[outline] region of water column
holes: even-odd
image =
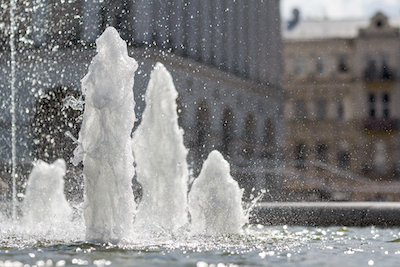
[[[133,158],[131,147],[131,133],[135,120],[133,90],[134,74],[138,66],[136,61],[128,56],[127,45],[119,36],[118,32],[114,28],[110,27],[96,40],[97,54],[90,64],[88,73],[82,80],[82,93],[85,97],[85,108],[83,116],[82,127],[79,133],[78,146],[75,150],[73,162],[76,166],[82,160],[84,166],[83,171],[85,186],[84,215],[87,239],[97,241],[116,241],[129,237],[133,230],[133,221],[135,206],[132,188],[132,179],[134,175]]]
[[[187,214],[187,185],[189,173],[186,160],[187,150],[183,143],[183,131],[178,124],[176,101],[178,94],[175,88],[171,75],[161,63],[157,63],[151,74],[145,97],[146,104],[141,123],[133,135],[132,142],[136,165],[137,180],[143,186],[143,196],[138,208],[135,224],[142,230],[158,231],[162,229],[166,231],[174,231],[188,223]]]
[[[12,157],[12,168],[11,172],[12,180],[12,199],[13,203],[12,210],[12,217],[15,222],[17,215],[16,209],[17,201],[16,176],[16,121],[15,98],[15,93],[16,89],[15,87],[16,79],[15,74],[16,76],[16,61],[15,32],[16,27],[15,22],[15,15],[16,5],[15,0],[10,0],[10,38],[9,43],[10,41],[11,61],[10,63],[11,67],[11,82],[10,86],[11,90],[11,134],[11,141],[12,149],[11,147]]]

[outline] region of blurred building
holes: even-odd
[[[133,1],[79,0],[65,1],[46,0],[18,1],[14,17],[10,17],[10,1],[1,1],[0,42],[0,106],[0,158],[3,166],[2,179],[9,181],[9,165],[11,157],[11,92],[10,21],[15,21],[15,61],[16,119],[17,161],[28,170],[33,160],[40,159],[50,162],[61,156],[68,162],[75,145],[71,138],[64,136],[67,131],[77,138],[80,121],[80,111],[63,108],[63,100],[70,95],[80,97],[80,79],[86,74],[88,65],[95,54],[95,40],[107,26],[114,26],[128,45],[129,52],[139,63],[139,68],[135,75],[135,97],[138,122],[145,106],[143,97],[152,67],[158,61],[162,62],[172,74],[179,94],[178,107],[180,125],[185,131],[185,144],[189,150],[188,160],[196,177],[209,152],[214,149],[220,150],[231,164],[233,175],[246,190],[246,196],[275,181],[267,170],[275,168],[281,158],[284,138],[283,122],[281,38],[278,0],[258,1],[244,1],[209,0],[199,1],[177,0],[139,0]],[[80,185],[78,174],[70,169],[67,183],[72,195]],[[27,171],[20,170],[18,190],[22,192]]]
[[[400,32],[400,19],[388,19],[383,13],[378,13],[369,20],[341,21],[304,21],[300,19],[298,12],[294,12],[294,17],[283,29],[284,46],[283,50],[284,64],[284,78],[283,87],[288,96],[285,106],[286,136],[286,150],[287,170],[291,170],[295,179],[288,179],[287,187],[318,198],[344,200],[348,199],[357,200],[379,199],[400,200],[400,133],[399,129],[400,115]]]

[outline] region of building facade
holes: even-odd
[[[378,13],[369,20],[349,21],[302,21],[295,18],[283,31],[284,41],[284,89],[288,95],[285,105],[286,135],[286,150],[287,168],[301,178],[288,183],[293,190],[306,191],[318,198],[345,200],[349,199],[358,200],[379,199],[398,200],[400,194],[398,180],[399,179],[400,139],[399,125],[400,113],[400,85],[399,81],[400,59],[400,36],[399,32],[400,20],[389,20],[383,13]]]
[[[0,41],[0,57],[1,125],[0,129],[1,141],[0,155],[3,168],[1,178],[10,184],[11,138],[12,119],[10,95],[13,81],[16,98],[15,105],[16,153],[19,177],[18,191],[24,192],[24,185],[33,161],[40,159],[50,162],[61,156],[68,162],[75,145],[64,133],[77,137],[80,123],[80,111],[63,108],[65,98],[70,95],[80,97],[80,79],[86,74],[88,66],[95,53],[95,40],[107,26],[114,26],[128,45],[129,54],[139,62],[139,68],[135,75],[134,90],[138,123],[145,106],[143,96],[147,86],[150,71],[157,61],[162,62],[172,74],[179,95],[178,102],[179,122],[185,133],[184,140],[189,151],[188,162],[191,166],[194,178],[198,174],[203,161],[214,148],[220,150],[231,164],[232,174],[244,188],[247,196],[265,187],[272,178],[268,170],[275,168],[282,157],[284,135],[283,122],[281,39],[278,0],[254,1],[205,0],[199,1],[175,0],[171,1],[155,0],[116,1],[84,0],[59,1],[46,0],[18,1],[14,12],[15,16],[11,17],[9,1],[1,1]],[[68,166],[66,191],[73,200],[76,191],[82,191],[79,171]],[[15,23],[15,75],[11,77],[11,52],[10,45],[11,21]]]

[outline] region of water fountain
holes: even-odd
[[[187,214],[187,193],[189,173],[186,161],[187,151],[183,143],[183,131],[179,128],[176,103],[177,93],[170,74],[161,63],[157,63],[152,73],[145,97],[146,107],[142,117],[142,122],[133,135],[132,142],[136,166],[137,179],[143,188],[143,195],[137,211],[135,223],[140,228],[146,228],[151,231],[162,229],[168,231],[174,231],[188,223]]]
[[[128,57],[126,44],[119,36],[118,32],[114,28],[108,27],[96,41],[98,53],[89,67],[89,72],[82,80],[82,92],[85,97],[85,108],[83,116],[82,128],[79,133],[78,146],[74,152],[73,164],[77,165],[82,160],[84,166],[83,171],[85,186],[85,196],[84,213],[86,228],[86,238],[90,240],[110,241],[119,240],[130,235],[132,231],[135,204],[131,186],[131,181],[134,175],[133,158],[131,150],[131,133],[135,119],[133,91],[134,75],[138,65],[133,58]]]
[[[32,229],[37,228],[45,232],[51,227],[62,225],[63,223],[72,219],[72,210],[65,197],[64,192],[64,182],[63,178],[66,171],[66,162],[62,159],[58,159],[53,164],[49,164],[40,160],[36,162],[29,176],[25,197],[22,208],[23,215],[22,219],[22,223],[26,225],[28,229]]]
[[[171,265],[206,266],[268,265],[287,266],[293,264],[297,266],[355,264],[374,265],[383,262],[387,265],[398,263],[400,233],[398,229],[323,227],[306,228],[301,227],[249,225],[242,227],[246,220],[240,201],[242,192],[229,175],[229,165],[217,151],[212,152],[205,163],[199,177],[195,180],[189,193],[189,210],[191,214],[191,231],[176,231],[186,220],[180,218],[184,212],[172,210],[170,217],[178,227],[167,223],[168,213],[156,208],[151,221],[139,216],[152,216],[143,208],[152,203],[166,200],[158,197],[176,197],[172,194],[153,193],[157,186],[150,181],[164,174],[171,179],[176,179],[177,186],[187,182],[187,168],[184,158],[187,152],[182,145],[182,134],[177,125],[174,102],[176,97],[171,78],[162,65],[157,64],[146,94],[146,112],[141,126],[131,139],[131,130],[135,119],[132,88],[134,73],[137,67],[136,61],[127,56],[125,43],[114,29],[108,28],[97,41],[98,54],[93,60],[88,73],[82,80],[82,87],[85,98],[85,112],[73,163],[83,161],[86,191],[83,207],[73,207],[75,216],[67,224],[61,223],[52,226],[44,232],[34,226],[3,217],[0,227],[0,266],[64,266],[79,265],[102,266],[108,265],[125,266]],[[35,220],[43,219],[53,221],[53,216],[45,218],[55,209],[63,210],[61,217],[70,213],[60,193],[54,195],[60,205],[33,212],[32,208],[36,193],[41,190],[41,195],[51,195],[47,190],[60,187],[65,168],[61,160],[49,165],[39,161],[31,175],[23,210],[28,218],[31,211]],[[143,202],[136,215],[131,183],[134,173],[132,147],[137,159],[137,178],[143,185]],[[142,224],[158,225],[164,229],[143,236]],[[155,159],[177,176],[171,178],[150,161]],[[187,187],[176,191],[183,211],[186,211],[186,198],[178,194],[187,192]],[[175,135],[164,140],[164,136],[152,133],[166,129]],[[49,198],[38,198],[42,203],[38,205],[43,208],[50,204]],[[42,178],[55,183],[46,187],[34,185],[43,183]],[[158,187],[165,185],[167,181],[158,182]],[[162,160],[167,154],[174,159]],[[134,215],[140,223],[134,225]]]
[[[192,220],[192,233],[197,234],[216,235],[238,233],[241,227],[248,221],[242,208],[242,198],[243,190],[240,189],[237,183],[230,175],[230,169],[229,164],[218,151],[214,150],[208,156],[198,177],[194,182],[189,193],[189,209]]]

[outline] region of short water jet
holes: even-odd
[[[22,207],[23,215],[23,221],[29,228],[36,227],[45,230],[44,228],[52,227],[63,224],[63,222],[71,220],[72,210],[65,197],[64,192],[64,181],[63,179],[66,172],[66,162],[62,159],[57,159],[54,163],[50,164],[40,160],[36,162],[28,178],[27,189]]]
[[[239,233],[241,228],[247,221],[245,214],[242,207],[242,201],[243,189],[240,189],[238,184],[230,175],[230,168],[229,164],[218,151],[214,150],[209,155],[205,162],[198,178],[194,181],[189,194],[189,209],[191,216],[192,228],[191,230],[193,234],[215,235],[228,234],[235,234]]]

